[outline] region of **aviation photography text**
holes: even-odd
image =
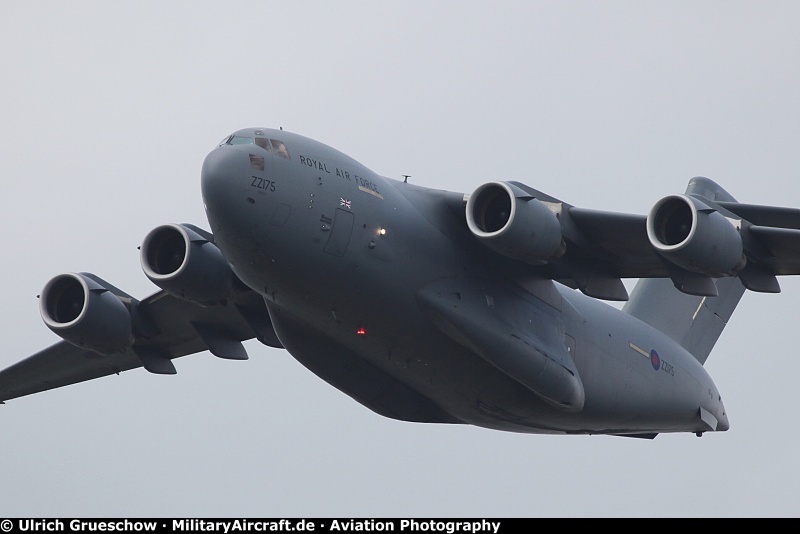
[[[0,532],[5,533],[40,532],[44,533],[51,532],[202,532],[224,534],[231,534],[239,532],[301,532],[413,532],[451,534],[464,533],[487,533],[496,534],[500,531],[502,520],[471,519],[467,520],[441,519],[293,519],[216,519],[212,520],[200,519],[138,519],[5,519],[0,522]]]

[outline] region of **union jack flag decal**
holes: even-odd
[[[343,198],[340,198],[340,205],[349,209],[352,209],[352,204],[351,200],[347,200]]]

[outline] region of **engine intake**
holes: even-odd
[[[563,255],[565,248],[559,220],[549,208],[526,192],[511,184],[504,182],[491,182],[479,186],[469,198],[466,207],[467,224],[471,232],[487,246],[503,255],[535,265],[541,265],[553,258]]]
[[[112,292],[94,277],[86,273],[70,273],[56,276],[46,284],[40,298],[40,313],[47,327],[63,339],[76,346],[104,354],[110,354],[124,349],[132,341],[132,324],[130,312],[125,304]]]
[[[145,274],[156,285],[179,298],[203,305],[215,304],[223,300],[231,294],[234,275],[229,265],[216,245],[187,226],[175,224],[168,224],[157,227],[146,236],[141,249],[141,263]]]
[[[744,268],[746,260],[743,250],[743,244],[738,230],[730,220],[701,201],[696,198],[684,195],[672,195],[664,198],[655,204],[647,218],[647,232],[650,243],[658,253],[672,263],[686,270],[714,277],[734,275]]]

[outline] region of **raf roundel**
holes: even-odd
[[[654,370],[658,371],[660,369],[661,363],[660,358],[658,354],[655,350],[651,350],[650,357],[651,365],[653,366]]]

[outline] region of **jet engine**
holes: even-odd
[[[214,304],[224,300],[231,293],[234,275],[227,261],[217,247],[206,238],[187,226],[175,224],[168,224],[157,227],[146,236],[141,247],[141,263],[145,274],[156,285],[177,297],[202,305]]]
[[[92,275],[85,273],[70,273],[56,276],[47,283],[40,297],[40,313],[48,328],[65,340],[76,346],[104,354],[109,354],[123,349],[132,341],[132,322],[129,310],[119,297]]]
[[[479,186],[469,198],[466,207],[467,224],[471,232],[487,246],[503,255],[535,265],[540,265],[555,257],[560,257],[565,251],[560,222],[556,216],[546,205],[514,185],[506,182],[491,182]]]
[[[647,233],[650,242],[658,253],[672,263],[686,270],[714,277],[733,275],[743,269],[746,263],[746,258],[743,253],[743,244],[738,230],[730,220],[715,210],[694,197],[682,195],[672,195],[664,198],[655,204],[647,218]]]

